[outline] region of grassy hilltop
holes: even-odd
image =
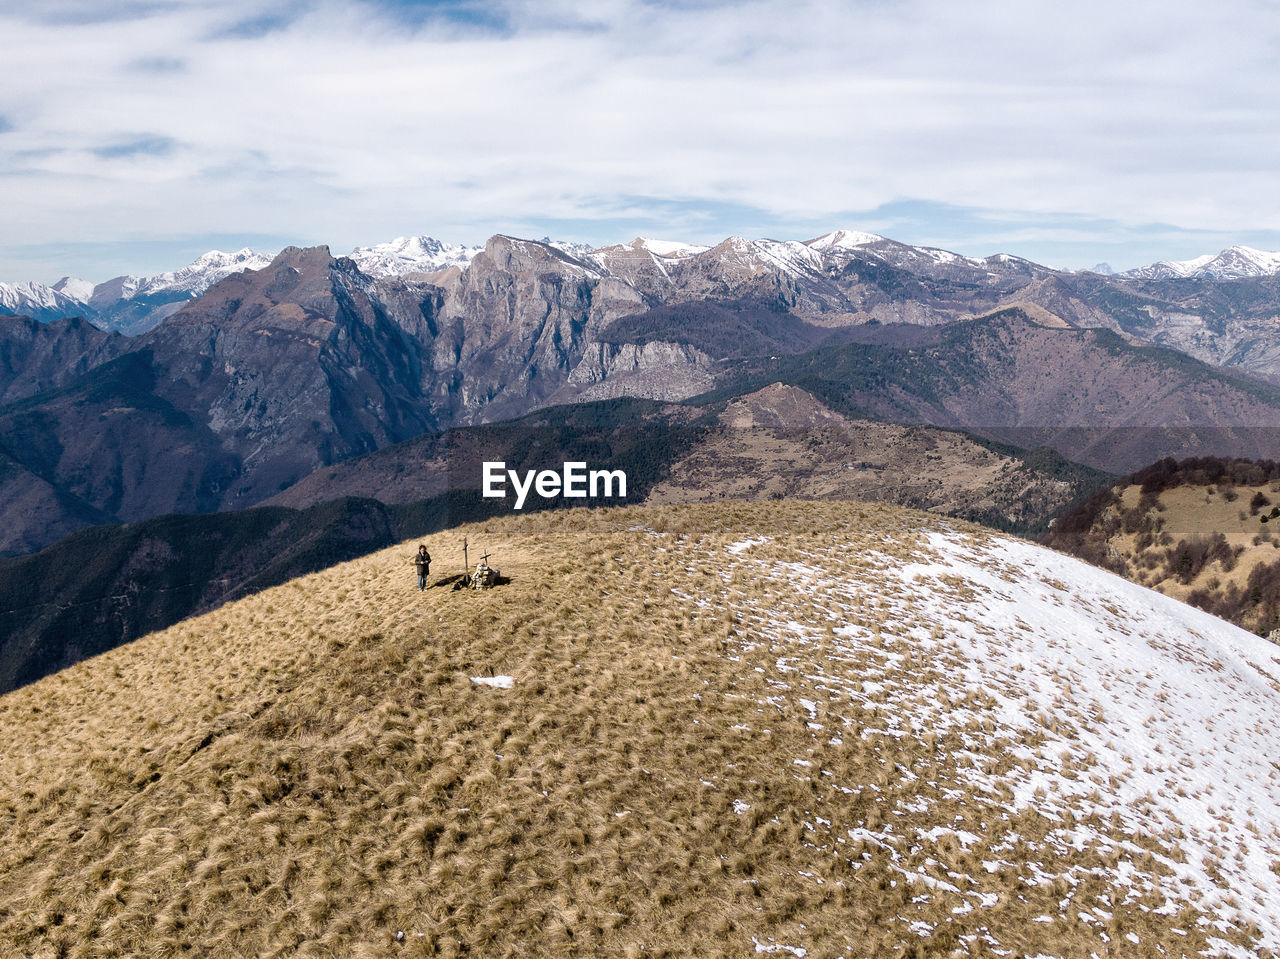
[[[1280,666],[1260,639],[1064,557],[952,520],[885,506],[787,502],[569,511],[500,519],[425,538],[442,583],[459,570],[463,535],[510,579],[492,591],[415,590],[410,542],[286,583],[78,664],[0,699],[0,956],[743,956],[774,952],[815,957],[998,955],[1265,955],[1280,944],[1280,805],[1273,769]],[[472,681],[509,675],[510,689]]]

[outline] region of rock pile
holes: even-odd
[[[470,578],[469,584],[472,589],[485,589],[497,585],[500,574],[498,570],[491,567],[482,560],[476,567]]]

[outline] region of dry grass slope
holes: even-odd
[[[779,503],[560,512],[495,521],[426,539],[440,566],[464,536],[492,552],[510,583],[490,592],[415,591],[408,544],[299,579],[78,665],[0,700],[0,955],[29,957],[188,956],[743,956],[801,946],[809,956],[1194,955],[1207,948],[1207,916],[1174,896],[1167,846],[1142,834],[1074,849],[1048,837],[1084,823],[1012,805],[1008,791],[980,792],[964,786],[967,767],[998,775],[1026,762],[1000,734],[981,692],[953,703],[964,723],[923,736],[885,733],[911,701],[949,705],[957,662],[925,653],[908,638],[917,627],[939,633],[890,596],[868,589],[852,625],[874,641],[842,645],[825,588],[800,596],[789,578],[760,574],[771,564],[812,562],[813,543],[837,550],[848,582],[880,575],[870,554],[908,559],[922,546],[923,515],[876,505]],[[1212,934],[1248,947],[1252,933],[1243,923]],[[764,536],[748,563],[727,546]],[[487,674],[515,677],[511,690],[472,683]],[[851,681],[868,693],[857,702],[846,691]]]
[[[1280,630],[1280,505],[1280,479],[1268,478],[1249,462],[1218,461],[1244,475],[1235,479],[1196,476],[1192,467],[1173,477],[1184,481],[1166,488],[1145,488],[1140,474],[1107,490],[1066,517],[1065,528],[1053,529],[1042,541],[1262,635]]]

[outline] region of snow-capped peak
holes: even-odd
[[[1217,254],[1207,254],[1191,259],[1179,261],[1163,261],[1124,272],[1121,276],[1142,279],[1195,278],[1230,279],[1275,275],[1280,272],[1280,252],[1264,251],[1241,245],[1236,245],[1223,250]]]
[[[846,250],[854,250],[884,240],[882,236],[864,232],[848,230],[837,230],[803,242],[805,246],[823,252],[834,252]]]
[[[443,242],[428,236],[401,237],[368,247],[356,247],[350,255],[363,272],[371,276],[397,276],[412,273],[430,273],[453,267],[465,267],[475,255],[483,250],[483,246],[468,246]]]
[[[83,279],[65,276],[52,286],[53,290],[78,302],[87,303],[94,291],[94,284]]]
[[[1193,259],[1178,261],[1160,261],[1156,263],[1126,271],[1120,275],[1140,278],[1166,278],[1191,276],[1214,259],[1214,254],[1207,254]]]
[[[1264,251],[1240,245],[1225,249],[1201,268],[1202,275],[1223,279],[1240,277],[1273,275],[1280,272],[1280,252]]]
[[[666,258],[683,258],[695,255],[706,251],[709,247],[702,245],[691,244],[679,241],[672,241],[638,237],[628,245],[633,248],[646,250],[655,255]]]
[[[257,253],[247,248],[231,253],[215,250],[204,253],[190,264],[175,271],[169,271],[139,280],[132,291],[128,291],[129,283],[125,284],[124,297],[165,293],[184,293],[191,297],[198,296],[215,283],[233,274],[245,271],[262,269],[271,263],[272,257]]]
[[[32,281],[27,281],[14,284],[0,283],[0,313],[9,313],[50,318],[56,314],[72,315],[81,304],[71,297],[44,284]]]

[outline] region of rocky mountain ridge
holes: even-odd
[[[1247,246],[1235,245],[1215,254],[1208,254],[1184,261],[1163,261],[1126,271],[1120,275],[1137,279],[1202,278],[1225,280],[1274,275],[1280,272],[1280,252],[1262,251]]]
[[[836,325],[871,321],[931,324],[948,322],[1018,302],[1037,304],[1076,326],[1104,326],[1143,341],[1167,345],[1214,363],[1280,376],[1280,347],[1274,347],[1273,327],[1280,309],[1276,291],[1280,254],[1239,246],[1187,261],[1157,263],[1118,274],[1055,270],[1006,253],[977,259],[935,248],[911,246],[872,233],[838,230],[803,242],[731,237],[711,247],[645,238],[593,249],[583,244],[530,241],[562,254],[561,273],[577,268],[599,279],[611,278],[627,285],[650,306],[712,296],[739,298],[760,295],[779,298],[788,309]],[[93,285],[69,277],[52,287],[34,283],[0,284],[0,309],[45,320],[80,314],[100,326],[131,334],[144,333],[230,272],[264,267],[272,258],[243,249],[234,255],[212,251],[183,269],[148,278],[124,276]],[[424,235],[354,249],[349,257],[373,279],[422,278],[465,269],[487,248],[444,243]]]
[[[11,375],[0,411],[0,449],[8,458],[4,482],[38,508],[13,517],[8,550],[53,541],[32,524],[63,531],[91,515],[131,520],[162,513],[246,508],[327,465],[448,427],[506,420],[546,406],[623,396],[682,401],[713,389],[750,393],[776,381],[810,390],[844,414],[964,429],[1024,447],[1048,445],[1072,459],[1114,472],[1127,472],[1164,455],[1279,456],[1280,390],[1203,366],[1178,353],[1140,348],[1110,330],[1079,328],[1080,302],[1061,295],[1061,279],[1013,257],[976,264],[866,236],[842,235],[798,245],[731,240],[701,252],[642,243],[592,253],[500,235],[461,270],[371,278],[351,258],[334,258],[326,248],[286,248],[264,269],[231,274],[140,336],[107,338],[90,349],[87,326],[47,326],[40,377]],[[0,319],[0,357],[7,339],[26,342],[37,332],[29,321]],[[966,309],[1004,302],[1017,304],[973,319]]]

